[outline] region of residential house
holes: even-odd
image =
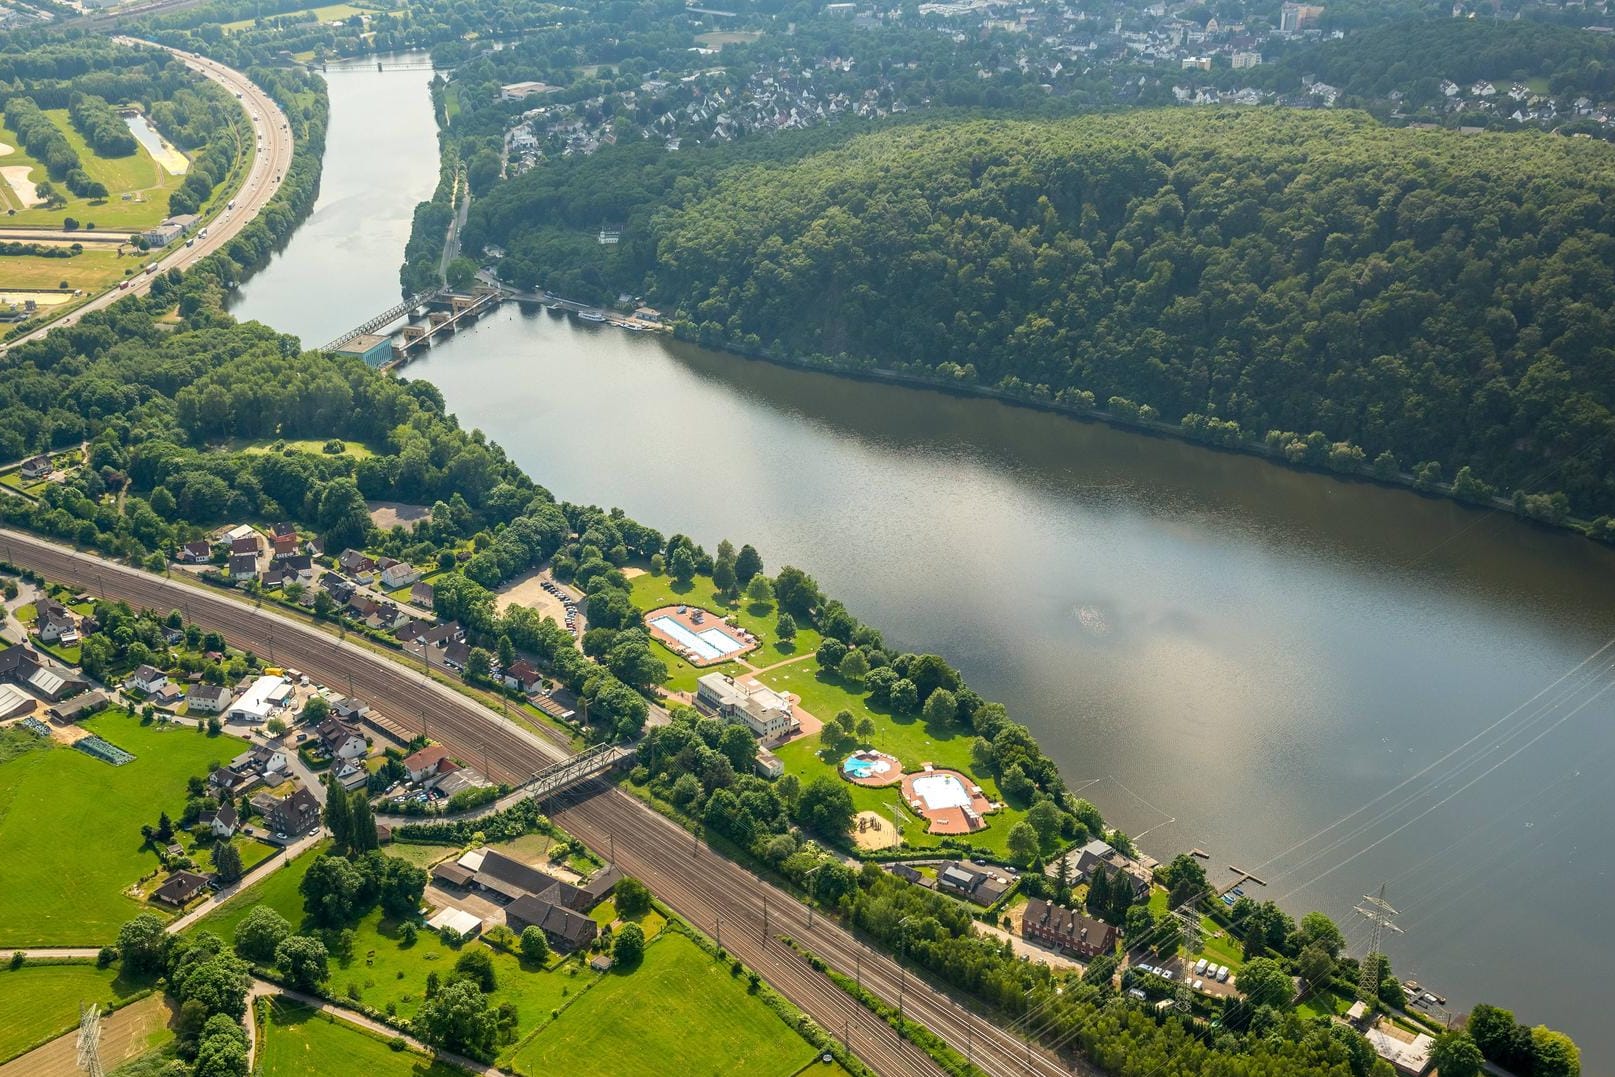
[[[402,643],[408,643],[420,638],[432,627],[433,622],[419,618],[412,618],[395,631],[395,635]]]
[[[272,557],[276,560],[293,556],[299,553],[301,549],[301,544],[297,535],[294,531],[289,533],[276,533],[271,538],[271,547]]]
[[[1430,1072],[1432,1065],[1431,1055],[1436,1041],[1426,1033],[1405,1031],[1382,1017],[1363,1033],[1369,1045],[1379,1057],[1387,1061],[1400,1077],[1421,1077]]]
[[[446,762],[452,762],[448,750],[441,745],[434,744],[422,748],[406,757],[402,763],[411,781],[419,783],[438,774],[441,766]]]
[[[357,589],[353,583],[333,573],[326,572],[319,577],[318,586],[329,594],[339,604],[345,605],[352,597]]]
[[[53,470],[53,464],[51,458],[47,455],[37,455],[23,461],[19,470],[20,477],[25,481],[36,481],[49,475]]]
[[[206,564],[211,559],[212,551],[211,545],[205,541],[200,540],[185,543],[179,548],[176,559],[183,563],[194,564]]]
[[[537,669],[524,659],[516,659],[503,671],[502,680],[507,687],[518,689],[529,695],[536,693],[542,685],[542,677]]]
[[[994,872],[961,861],[946,863],[939,867],[937,874],[937,886],[940,891],[951,893],[983,906],[991,906],[1004,897],[1011,885],[1008,880]]]
[[[571,952],[585,948],[592,944],[598,935],[598,926],[592,918],[570,910],[543,896],[524,893],[505,908],[507,927],[519,934],[529,926],[535,926],[542,930],[553,948],[562,952]]]
[[[444,664],[457,671],[465,669],[469,659],[469,645],[462,641],[454,641],[446,644],[444,648]]]
[[[298,836],[311,832],[321,824],[321,805],[317,798],[306,788],[300,787],[284,798],[278,798],[268,793],[261,793],[252,798],[252,804],[261,814],[271,832],[279,835]]]
[[[1141,899],[1148,895],[1151,883],[1151,876],[1148,870],[1136,860],[1121,853],[1103,840],[1094,839],[1066,859],[1070,866],[1068,875],[1071,883],[1092,882],[1096,870],[1104,870],[1110,874],[1112,885],[1118,876],[1127,878],[1131,882],[1136,896]],[[1058,863],[1049,867],[1050,872],[1058,872]]]
[[[254,771],[238,772],[227,767],[219,767],[210,773],[207,783],[220,797],[238,797],[252,789],[262,781],[261,775]]]
[[[228,765],[229,769],[241,774],[259,774],[266,782],[282,780],[288,772],[288,760],[284,751],[265,745],[254,745],[234,758]]]
[[[1025,908],[1022,923],[1022,934],[1025,938],[1088,958],[1114,952],[1117,935],[1114,926],[1092,919],[1073,909],[1052,903],[1040,898],[1031,898]]]
[[[332,759],[349,760],[360,759],[366,754],[368,746],[358,726],[342,719],[331,717],[321,723],[316,729],[316,735],[320,742]]]
[[[189,870],[180,870],[170,876],[152,893],[152,900],[178,908],[185,906],[206,888],[208,881],[207,877]]]
[[[785,767],[782,760],[762,744],[758,744],[754,759],[754,766],[757,773],[761,776],[771,780],[783,776]]]
[[[369,778],[369,770],[365,767],[362,759],[354,759],[339,764],[333,767],[332,771],[341,787],[349,792],[367,785]]]
[[[363,583],[371,582],[376,571],[376,563],[367,555],[351,548],[344,551],[338,558],[338,565],[345,574]]]
[[[330,703],[330,713],[334,718],[350,724],[357,724],[367,712],[368,708],[358,700],[350,698],[338,698]]]
[[[256,557],[261,551],[260,537],[254,530],[248,534],[233,538],[230,542],[229,553],[233,555],[244,554],[250,554]]]
[[[889,871],[895,876],[905,880],[914,885],[929,889],[935,888],[935,881],[911,865],[899,862],[891,865]]]
[[[189,714],[219,714],[230,702],[230,691],[222,686],[203,684],[199,684],[191,687],[186,696],[187,709]]]
[[[381,583],[389,591],[416,583],[420,577],[419,571],[410,564],[385,557],[379,562]]]
[[[436,626],[421,637],[425,644],[435,646],[445,646],[449,643],[463,641],[465,637],[465,629],[458,621],[450,621]]]
[[[424,582],[415,582],[411,588],[409,600],[411,604],[421,608],[430,609],[434,606],[435,593],[432,585]]]
[[[215,837],[222,840],[228,839],[233,836],[239,825],[239,815],[231,803],[224,803],[216,811],[204,813],[199,821],[208,827]]]
[[[45,643],[59,643],[66,647],[76,644],[80,641],[79,621],[71,610],[59,603],[48,599],[43,599],[38,603],[35,627],[40,640]]]
[[[756,681],[741,682],[723,673],[713,672],[698,678],[695,702],[697,708],[731,723],[744,723],[762,742],[776,742],[787,737],[799,728],[791,703],[782,695]]]
[[[256,553],[232,553],[229,558],[228,569],[228,575],[233,581],[240,582],[251,580],[257,576],[258,568],[258,559]]]
[[[162,687],[168,683],[167,674],[148,664],[140,666],[129,675],[126,681],[126,685],[148,695],[154,694]]]

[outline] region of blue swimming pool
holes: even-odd
[[[721,629],[710,628],[696,634],[671,616],[663,615],[652,619],[651,625],[672,638],[698,657],[710,661],[740,651],[743,645],[740,641]]]

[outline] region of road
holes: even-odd
[[[263,136],[241,190],[234,197],[234,209],[227,209],[205,225],[209,235],[196,239],[192,247],[176,242],[157,262],[160,270],[181,269],[221,249],[265,207],[284,181],[293,156],[293,139],[283,113],[268,95],[241,73],[204,57],[133,38],[117,37],[123,44],[165,49],[183,61],[186,65],[240,97],[256,131]],[[4,345],[7,349],[48,334],[54,328],[74,324],[86,314],[106,308],[126,296],[148,292],[153,275],[141,273],[130,279],[128,289],[114,288],[95,297],[69,313]]]
[[[932,1030],[990,1074],[1096,1073],[1085,1064],[1054,1058],[977,1016],[950,995],[905,972],[891,956],[866,947],[835,922],[814,914],[784,891],[703,846],[698,839],[622,791],[597,781],[550,805],[558,822],[594,849],[608,853],[625,872],[641,879],[681,916],[705,932],[718,933],[720,917],[722,943],[830,1033],[848,1039],[854,1052],[881,1075],[938,1074],[937,1064],[777,941],[787,934],[895,1006],[901,995],[907,1015]],[[488,756],[491,778],[515,784],[569,753],[563,742],[545,739],[379,653],[343,642],[310,624],[249,605],[190,581],[153,575],[0,528],[0,551],[8,560],[101,595],[151,609],[181,608],[190,620],[221,632],[231,645],[273,657],[331,685],[351,681],[351,692],[381,708],[395,723],[429,735],[464,757]]]

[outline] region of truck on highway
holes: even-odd
[[[145,268],[145,272],[148,274],[154,274],[158,268],[158,264],[154,262],[149,264]]]
[[[226,210],[233,210],[235,207],[235,200],[231,200],[227,203]]]

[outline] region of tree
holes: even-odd
[[[681,585],[688,585],[693,579],[696,566],[694,557],[686,546],[679,546],[671,555],[668,562],[669,574],[674,581]]]
[[[425,870],[398,857],[383,857],[377,880],[379,905],[387,915],[397,918],[410,917],[418,912],[428,879]]]
[[[814,779],[804,787],[798,800],[796,815],[802,826],[827,838],[838,840],[845,837],[851,826],[854,813],[852,798],[844,783],[828,777],[821,776]]]
[[[228,951],[185,963],[170,972],[170,985],[181,1000],[195,999],[201,1001],[211,1014],[225,1014],[238,1021],[244,1017],[247,993],[251,983],[250,970],[240,958]],[[218,939],[209,936],[215,944]]]
[[[348,851],[352,832],[351,805],[347,793],[333,771],[328,773],[325,780],[326,800],[324,811],[324,824],[333,836],[333,850],[336,855],[343,855]]]
[[[361,910],[360,901],[366,886],[366,879],[349,860],[339,856],[321,854],[310,867],[299,887],[307,911],[318,922],[327,927],[341,927],[353,921]]]
[[[889,704],[892,710],[900,714],[911,714],[919,707],[919,698],[917,689],[913,681],[906,678],[900,678],[891,685],[889,693]]]
[[[1303,948],[1297,959],[1296,970],[1302,981],[1303,992],[1310,994],[1327,988],[1336,966],[1335,958],[1328,952],[1324,944],[1315,942]]]
[[[774,596],[773,589],[767,577],[760,574],[753,576],[746,586],[746,595],[749,602],[753,605],[767,605],[773,601]]]
[[[488,681],[490,677],[493,659],[493,654],[483,647],[473,647],[469,649],[465,669],[465,678],[475,683],[480,683]]]
[[[1040,844],[1037,832],[1026,820],[1020,820],[1012,826],[1007,836],[1007,846],[1011,856],[1017,863],[1023,866],[1029,865],[1039,854]]]
[[[498,1021],[485,996],[472,981],[453,980],[431,994],[422,1005],[411,1024],[421,1038],[433,1045],[480,1059],[491,1058],[496,1045]]]
[[[1169,863],[1167,875],[1170,881],[1168,903],[1170,907],[1177,908],[1186,904],[1196,905],[1208,894],[1208,884],[1204,870],[1198,859],[1188,854],[1179,854]]]
[[[548,961],[550,951],[545,934],[537,925],[528,925],[522,931],[520,937],[520,947],[523,958],[537,964],[542,964]]]
[[[446,281],[451,288],[457,291],[463,291],[475,284],[477,269],[475,262],[465,256],[459,256],[450,261],[446,269]],[[497,168],[497,156],[493,160]]]
[[[172,841],[174,833],[171,819],[165,811],[160,813],[159,820],[154,833],[157,840],[161,843],[166,844]]]
[[[837,666],[837,671],[841,677],[850,683],[856,685],[862,684],[869,671],[869,665],[861,650],[857,649],[852,649],[846,651]]]
[[[1026,821],[1038,835],[1040,849],[1045,852],[1050,852],[1059,844],[1065,820],[1065,816],[1051,798],[1043,797],[1035,802],[1027,812]]]
[[[743,586],[749,584],[750,580],[762,572],[764,566],[761,558],[756,549],[750,544],[745,544],[741,548],[736,558],[734,567],[737,581]]]
[[[1155,918],[1147,905],[1140,904],[1129,908],[1123,922],[1123,933],[1129,948],[1145,944],[1155,924]]]
[[[1431,1062],[1443,1077],[1477,1077],[1484,1065],[1484,1056],[1469,1033],[1461,1030],[1452,1030],[1444,1033],[1437,1037],[1430,1055]]]
[[[1237,975],[1236,986],[1243,997],[1253,1006],[1287,1007],[1294,1000],[1295,990],[1291,978],[1275,960],[1268,958],[1255,958],[1245,963]]]
[[[619,966],[625,968],[633,968],[642,960],[645,946],[645,940],[642,928],[636,923],[627,923],[616,934],[612,954],[614,962]]]
[[[377,850],[380,844],[374,816],[367,789],[362,786],[349,794],[344,791],[339,795],[348,797],[348,846],[353,853],[362,853]]]
[[[746,726],[739,724],[731,724],[725,726],[718,739],[717,750],[726,758],[737,773],[744,773],[752,770],[757,751],[757,741]]]
[[[1486,1058],[1508,1069],[1519,1072],[1527,1068],[1532,1062],[1532,1050],[1530,1029],[1517,1023],[1513,1012],[1481,1002],[1472,1009],[1467,1024],[1467,1029]]]
[[[926,698],[923,709],[924,719],[928,725],[945,726],[952,723],[957,716],[958,710],[958,700],[953,692],[944,688],[937,688]]]
[[[499,665],[502,670],[507,670],[516,661],[516,652],[514,644],[508,634],[501,634],[498,639],[496,648]]]
[[[324,536],[326,549],[334,552],[347,548],[363,547],[370,528],[369,512],[362,494],[353,479],[341,476],[327,484],[320,496],[317,515],[318,524]]]
[[[1534,1064],[1532,1069],[1533,1077],[1579,1077],[1581,1070],[1579,1050],[1570,1037],[1563,1033],[1539,1025],[1531,1028],[1531,1041]]]
[[[1323,912],[1312,911],[1303,916],[1298,927],[1295,949],[1299,951],[1313,945],[1321,946],[1331,958],[1337,958],[1344,949],[1344,938],[1335,923]]]
[[[775,632],[781,642],[791,642],[796,637],[797,629],[795,620],[788,612],[781,612],[776,619]]]
[[[195,1077],[245,1077],[248,1072],[248,1045],[246,1035],[238,1020],[223,1014],[213,1014],[204,1024],[198,1040],[196,1058],[192,1072]]]
[[[712,576],[714,584],[719,593],[726,595],[732,594],[737,584],[737,574],[733,560],[720,557],[714,563]]]
[[[1085,907],[1090,914],[1100,917],[1108,916],[1110,908],[1110,887],[1108,877],[1109,873],[1102,869],[1095,869],[1091,878],[1085,899]]]
[[[126,969],[141,975],[153,974],[162,967],[167,950],[168,939],[161,919],[150,913],[144,913],[123,924],[118,935],[117,948]]]
[[[492,993],[497,987],[497,979],[491,955],[486,948],[479,946],[470,948],[462,952],[455,965],[456,976],[472,981],[483,993]]]
[[[260,904],[254,907],[237,926],[234,937],[235,949],[248,960],[263,964],[273,961],[280,943],[292,934],[291,925],[280,913],[270,906]]]
[[[293,987],[303,991],[314,992],[329,976],[327,948],[319,939],[305,935],[291,935],[281,941],[275,952],[275,964]]]
[[[243,864],[239,850],[227,840],[220,840],[214,846],[212,855],[215,871],[220,881],[227,884],[239,881],[243,873]]]

